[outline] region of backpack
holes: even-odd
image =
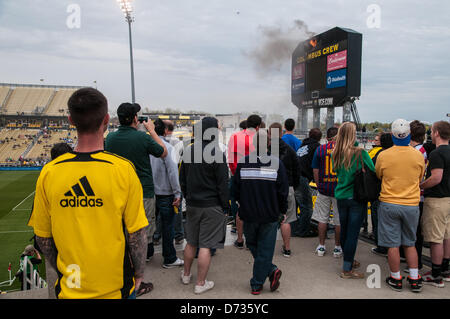
[[[364,163],[362,156],[362,149],[356,157],[357,170],[356,170],[354,182],[354,192],[353,199],[361,203],[374,202],[372,201],[378,200],[381,190],[381,182],[376,175],[376,173],[370,170]],[[358,162],[360,162],[359,169],[358,166]]]

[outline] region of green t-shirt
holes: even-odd
[[[343,168],[339,169],[334,169],[337,175],[338,181],[337,185],[335,189],[335,199],[349,199],[353,198],[354,188],[354,182],[356,170],[361,167],[360,162],[356,163],[355,158],[355,154],[352,159],[352,163],[351,167],[347,170]],[[364,163],[369,169],[375,172],[375,168],[373,163],[367,151],[362,150],[362,155]]]
[[[143,198],[150,198],[154,197],[154,188],[151,165],[149,155],[159,157],[163,154],[164,150],[151,136],[130,126],[120,126],[116,132],[109,133],[105,142],[105,150],[112,153],[119,155],[131,161],[134,165],[138,176],[141,182],[143,189]]]

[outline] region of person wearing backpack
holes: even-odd
[[[413,292],[421,292],[423,281],[419,274],[417,250],[415,246],[417,229],[420,213],[419,209],[420,197],[420,189],[419,184],[422,180],[425,172],[425,165],[422,153],[409,145],[411,140],[410,123],[403,119],[398,119],[392,123],[391,129],[394,146],[380,153],[375,165],[378,178],[382,181],[379,199],[378,218],[378,241],[380,246],[388,247],[388,260],[390,271],[390,275],[386,280],[387,285],[395,291],[402,291],[402,277],[400,273],[400,246],[403,246],[409,270],[408,281]]]
[[[366,151],[357,146],[356,137],[356,127],[354,123],[346,122],[341,125],[338,131],[335,148],[332,154],[332,161],[333,169],[337,176],[338,182],[336,186],[334,195],[337,200],[341,230],[340,240],[343,253],[343,268],[341,274],[341,278],[348,279],[363,279],[365,274],[355,271],[361,264],[354,259],[357,247],[359,234],[366,210],[367,203],[359,202],[354,199],[354,189],[355,177],[357,170],[361,168],[360,157],[367,168],[374,172],[375,170],[372,160]]]

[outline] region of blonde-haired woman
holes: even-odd
[[[358,241],[359,234],[367,208],[367,203],[362,203],[358,202],[353,199],[355,172],[361,168],[361,156],[364,163],[370,170],[375,171],[374,165],[367,152],[361,148],[357,146],[356,137],[356,127],[354,123],[346,122],[340,126],[336,139],[336,144],[332,156],[333,168],[337,175],[338,179],[338,183],[335,190],[335,198],[337,199],[341,229],[341,245],[343,249],[343,270],[340,277],[347,279],[353,278],[360,279],[364,278],[364,273],[356,272],[354,269],[359,267],[359,263],[354,260]]]

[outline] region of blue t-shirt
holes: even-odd
[[[290,146],[296,153],[298,149],[299,149],[302,144],[301,140],[298,139],[298,138],[291,134],[286,134],[282,136],[282,140]]]

